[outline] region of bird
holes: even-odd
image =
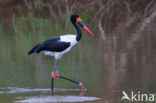
[[[59,64],[61,59],[63,55],[70,51],[73,46],[74,46],[81,40],[82,36],[82,32],[80,28],[80,27],[86,32],[92,36],[94,37],[94,35],[83,22],[81,18],[80,18],[78,14],[75,14],[71,15],[70,19],[77,32],[76,36],[75,34],[66,34],[59,36],[52,37],[38,44],[31,49],[28,53],[28,55],[35,54],[40,54],[42,53],[46,55],[54,56],[55,60],[54,65],[52,69],[51,76],[51,89],[53,92],[54,77],[58,77],[72,82],[77,84],[83,89],[85,89],[84,85],[80,82],[75,81],[66,77],[62,76],[58,73]]]

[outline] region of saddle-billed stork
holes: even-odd
[[[54,77],[58,77],[72,82],[78,84],[82,89],[86,89],[85,88],[81,82],[78,82],[68,78],[64,77],[60,75],[59,74],[58,72],[59,64],[61,57],[66,53],[71,50],[72,47],[77,44],[80,39],[81,39],[82,35],[81,29],[78,27],[80,26],[83,30],[90,34],[91,36],[95,36],[94,35],[85,25],[77,14],[73,14],[71,17],[71,21],[74,26],[75,27],[77,31],[77,35],[68,34],[66,35],[57,36],[50,38],[47,40],[37,45],[30,50],[28,54],[31,55],[29,54],[38,53],[36,54],[41,53],[45,53],[43,54],[53,56],[55,57],[55,61],[54,66],[51,73],[51,81],[52,79],[51,84],[52,82],[51,87],[52,93],[53,91],[53,87]],[[78,24],[79,24],[79,26],[77,25]]]

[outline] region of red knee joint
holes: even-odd
[[[55,77],[59,77],[59,73],[57,71],[55,74]]]
[[[55,74],[54,76],[54,72],[51,73],[51,78],[54,78]]]
[[[85,89],[84,85],[83,85],[80,81],[78,85],[83,89]]]

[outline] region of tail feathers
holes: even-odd
[[[36,53],[37,49],[38,48],[40,44],[37,45],[31,49],[28,53],[28,55],[30,55],[34,53]]]

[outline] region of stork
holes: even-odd
[[[42,53],[46,55],[54,56],[55,60],[54,66],[53,66],[51,74],[51,89],[53,93],[53,91],[54,77],[58,77],[72,82],[79,85],[83,90],[85,89],[84,85],[80,82],[78,82],[74,80],[68,78],[60,75],[58,72],[59,64],[62,56],[66,53],[70,51],[72,47],[76,45],[80,40],[82,36],[82,33],[80,28],[79,27],[80,26],[81,28],[92,36],[94,36],[94,35],[87,27],[82,21],[78,15],[77,14],[73,14],[72,16],[71,14],[71,21],[73,25],[77,31],[77,35],[68,34],[59,36],[52,37],[47,40],[43,41],[43,42],[38,44],[31,49],[28,53],[29,55],[31,54],[38,53],[36,54]],[[79,24],[79,26],[78,25],[76,24]]]

